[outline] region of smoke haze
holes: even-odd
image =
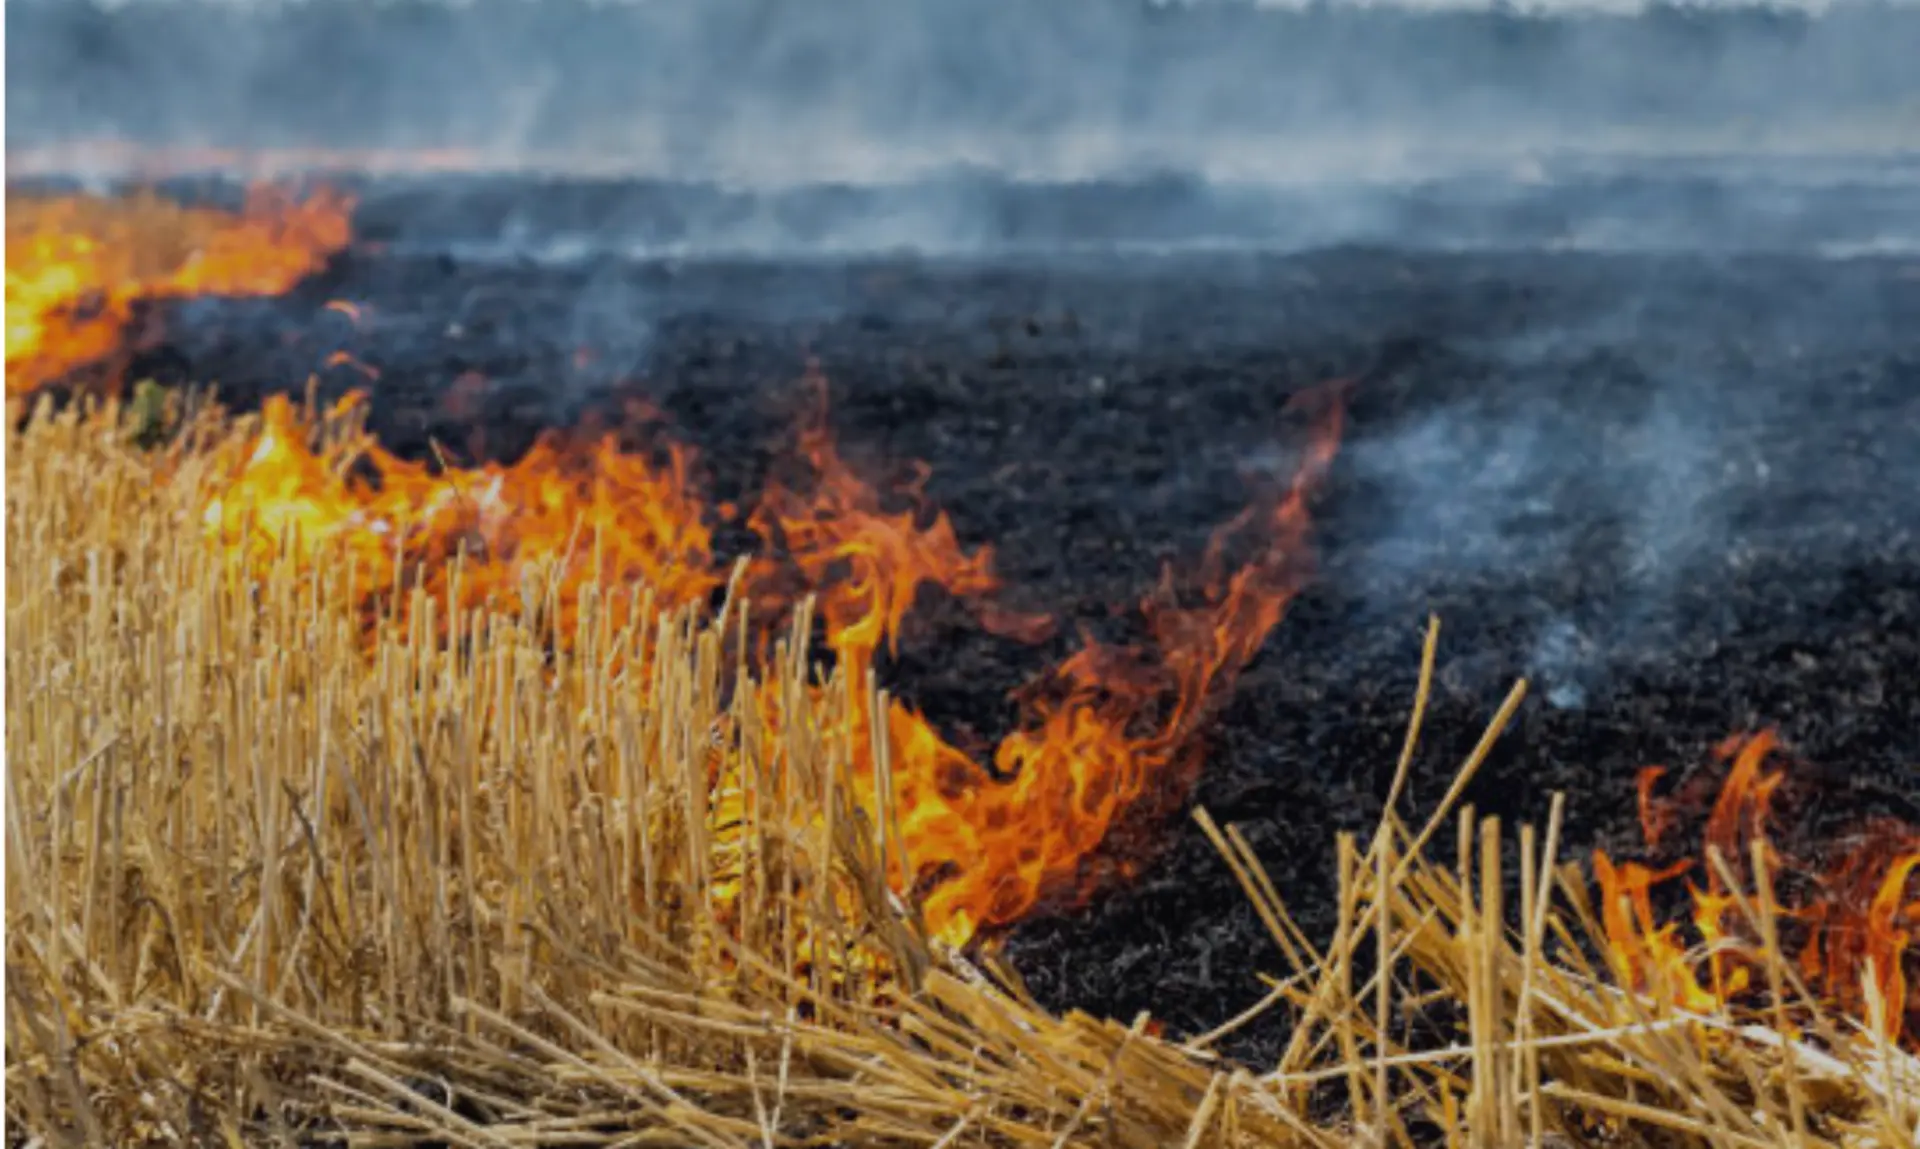
[[[840,255],[905,249],[947,254],[1080,246],[1297,248],[1343,243],[1615,249],[1788,247],[1841,255],[1920,249],[1914,141],[1920,139],[1920,5],[1871,2],[1828,7],[1473,7],[1338,4],[1280,7],[1223,0],[844,0],[827,4],[762,0],[478,1],[15,0],[7,14],[9,175],[113,175],[140,169],[145,156],[231,170],[243,163],[413,169],[436,177],[410,192],[389,183],[393,241],[562,260],[587,252]],[[576,182],[535,198],[473,174],[531,170],[620,182],[617,196]],[[455,196],[452,212],[419,212],[421,197]]]
[[[1053,182],[1169,171],[1233,183],[1433,175],[1441,165],[1504,163],[1531,153],[1888,151],[1910,146],[1920,119],[1920,6],[1854,3],[1821,11],[1752,7],[1655,7],[1629,11],[1326,5],[1286,9],[1220,0],[1173,4],[1130,0],[862,0],[802,5],[754,0],[277,2],[17,0],[8,9],[9,148],[105,138],[175,146],[466,149],[479,166],[565,165],[643,177],[760,183],[901,181],[958,165]]]

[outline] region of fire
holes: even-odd
[[[1308,504],[1338,446],[1343,408],[1338,387],[1308,396],[1313,429],[1304,461],[1288,489],[1270,505],[1250,508],[1215,534],[1200,568],[1195,604],[1182,606],[1171,573],[1143,606],[1154,643],[1142,650],[1091,642],[1020,692],[1020,720],[993,752],[991,770],[950,744],[910,707],[893,702],[886,716],[891,785],[905,860],[894,877],[920,894],[927,927],[955,945],[1019,920],[1043,902],[1071,903],[1087,896],[1114,867],[1097,864],[1095,853],[1125,816],[1182,800],[1193,778],[1204,724],[1311,574]],[[971,603],[987,627],[1030,640],[1043,636],[1046,620],[1005,613],[990,596],[999,589],[986,548],[965,554],[944,514],[919,528],[913,513],[883,514],[872,491],[852,477],[817,417],[802,428],[801,451],[820,474],[811,499],[776,486],[753,520],[763,533],[783,539],[820,601],[830,645],[858,682],[879,646],[892,643],[920,585],[932,583]],[[1227,552],[1237,546],[1254,552],[1244,564],[1229,570]],[[874,762],[861,762],[857,777],[875,786]]]
[[[955,817],[942,818],[945,792],[916,805],[926,858],[991,858],[938,888],[926,901],[930,926],[957,934],[1012,923],[1048,897],[1085,898],[1102,875],[1084,868],[1110,831],[1142,801],[1157,806],[1184,800],[1197,768],[1206,724],[1312,573],[1309,501],[1328,470],[1339,441],[1344,410],[1339,387],[1308,394],[1313,426],[1304,458],[1288,489],[1270,507],[1252,507],[1213,535],[1201,568],[1197,604],[1181,606],[1172,574],[1143,606],[1154,641],[1148,650],[1117,649],[1092,642],[1029,689],[1021,727],[999,744],[993,759],[1001,784],[973,783],[950,803]],[[1250,541],[1255,553],[1231,572],[1224,557],[1231,546]]]
[[[1682,860],[1658,869],[1634,862],[1615,863],[1603,850],[1593,858],[1610,961],[1622,982],[1695,1012],[1710,1012],[1734,1003],[1763,983],[1761,944],[1739,907],[1741,896],[1781,922],[1781,936],[1797,938],[1793,959],[1803,979],[1824,1001],[1868,1022],[1876,1015],[1868,994],[1879,1003],[1880,1028],[1890,1037],[1920,1038],[1920,995],[1911,975],[1920,947],[1920,828],[1879,821],[1838,862],[1824,870],[1798,862],[1789,868],[1768,835],[1773,800],[1789,775],[1784,767],[1771,767],[1781,747],[1772,731],[1729,738],[1712,755],[1728,767],[1703,829],[1704,844],[1744,888],[1736,896],[1711,860]],[[1639,789],[1642,832],[1650,849],[1657,849],[1681,817],[1680,800],[1657,798],[1653,790],[1666,771],[1654,766],[1641,773]],[[1689,880],[1691,947],[1681,922],[1662,921],[1655,904],[1656,889],[1694,871],[1704,872],[1704,884]],[[1790,880],[1796,871],[1813,875],[1803,889]],[[1774,890],[1774,903],[1757,904],[1764,890]],[[1767,880],[1752,872],[1756,856]]]
[[[992,547],[984,545],[969,553],[961,545],[946,513],[927,511],[923,492],[928,470],[918,466],[915,479],[897,494],[908,506],[888,513],[879,493],[859,478],[841,457],[826,422],[826,380],[814,369],[805,380],[814,400],[798,431],[797,453],[816,479],[809,493],[777,480],[770,484],[748,524],[772,546],[785,551],[802,587],[816,592],[832,649],[864,667],[882,644],[895,651],[901,628],[923,584],[937,586],[972,606],[981,623],[992,631],[1031,642],[1045,638],[1052,630],[1051,618],[1008,611],[995,603],[1003,584],[994,572]],[[781,563],[765,556],[754,567],[759,598],[776,606],[789,602],[793,587]]]
[[[140,301],[200,294],[277,294],[289,289],[350,240],[349,200],[325,190],[299,202],[273,190],[255,189],[241,212],[183,207],[151,194],[110,198],[87,195],[13,200],[8,204],[6,270],[7,390],[10,395],[36,390],[77,369],[108,358],[119,348],[124,330]]]
[[[883,719],[901,854],[894,858],[894,881],[919,895],[928,930],[956,945],[1011,924],[1041,905],[1076,902],[1122,866],[1095,862],[1096,851],[1123,820],[1179,802],[1192,781],[1207,720],[1311,573],[1308,502],[1337,447],[1342,408],[1336,391],[1312,397],[1313,434],[1300,472],[1281,495],[1250,509],[1217,532],[1190,588],[1169,574],[1142,606],[1153,642],[1140,650],[1089,642],[1020,692],[1020,720],[984,765],[953,746],[907,704],[891,702]],[[370,613],[388,587],[416,582],[462,608],[516,609],[527,577],[560,579],[556,641],[568,641],[582,587],[645,583],[661,607],[704,601],[719,587],[708,508],[694,488],[690,452],[671,445],[661,466],[605,437],[583,450],[551,434],[516,464],[461,467],[410,462],[388,453],[363,430],[364,398],[351,394],[311,427],[285,396],[268,400],[257,435],[204,512],[208,535],[263,571],[281,546],[292,546],[311,563],[345,564],[366,589]],[[984,626],[1028,641],[1044,637],[1052,621],[1003,608],[990,548],[964,549],[948,516],[919,507],[917,482],[904,493],[914,506],[893,512],[839,455],[819,407],[800,429],[798,455],[816,475],[810,491],[775,482],[749,521],[786,555],[753,564],[749,592],[766,607],[790,608],[803,593],[815,594],[828,645],[855,683],[866,680],[880,647],[893,645],[922,585],[937,585],[971,605]],[[878,764],[868,756],[852,765],[869,811],[880,807]],[[864,735],[877,721],[864,705],[850,719]],[[457,588],[447,585],[454,555],[465,555]],[[1234,549],[1251,552],[1237,567],[1226,556]]]
[[[554,621],[559,635],[573,634],[581,589],[590,584],[612,591],[643,584],[661,607],[703,602],[721,582],[713,569],[710,525],[691,478],[692,452],[669,444],[664,465],[623,449],[611,433],[581,447],[556,434],[545,435],[517,463],[435,467],[393,456],[364,431],[364,395],[350,392],[314,428],[283,394],[267,399],[251,451],[232,471],[203,514],[209,535],[263,572],[280,546],[350,566],[367,591],[370,609],[379,593],[412,579],[444,600],[455,556],[464,555],[455,607],[518,610],[525,578],[560,579],[562,616]]]
[[[849,771],[869,816],[886,813],[890,878],[917,902],[929,932],[957,946],[997,932],[1040,907],[1073,904],[1138,862],[1099,857],[1115,830],[1182,801],[1196,773],[1209,721],[1312,572],[1309,503],[1337,451],[1343,414],[1342,387],[1306,395],[1307,445],[1293,480],[1222,527],[1187,575],[1166,574],[1140,607],[1147,641],[1132,647],[1087,640],[1016,694],[1017,720],[990,753],[970,756],[909,705],[859,692],[849,722],[865,750]],[[407,621],[415,588],[456,613],[557,603],[548,631],[557,647],[573,643],[591,594],[607,599],[614,624],[639,618],[636,608],[707,604],[725,584],[712,533],[733,509],[709,505],[696,485],[693,452],[669,441],[648,452],[626,450],[617,436],[547,434],[518,462],[469,465],[398,458],[365,430],[366,395],[353,392],[323,412],[271,397],[246,436],[220,455],[202,516],[206,538],[259,578],[290,550],[306,576],[351,579],[369,627]],[[348,239],[345,200],[323,195],[303,204],[257,197],[241,216],[171,206],[155,198],[49,200],[26,205],[9,222],[9,388],[32,388],[114,352],[135,302],[176,293],[283,291]],[[878,677],[880,651],[893,651],[924,588],[941,587],[989,631],[1033,644],[1049,637],[1053,619],[1008,608],[991,547],[966,548],[948,515],[926,506],[924,469],[902,489],[882,493],[843,458],[826,424],[825,380],[810,372],[817,401],[799,428],[792,469],[807,478],[771,480],[746,521],[766,545],[741,587],[767,637],[809,595],[838,669],[858,686]],[[717,765],[711,781],[716,843],[725,854],[728,813],[746,799]],[[736,893],[722,863],[712,889],[722,919]],[[363,307],[338,299],[326,307],[357,323]],[[378,374],[342,351],[333,365]],[[780,699],[757,700],[777,721]],[[806,811],[797,832],[824,815]]]
[[[1897,1035],[1903,1031],[1909,1039],[1920,1039],[1920,985],[1911,978],[1914,960],[1920,954],[1920,882],[1920,829],[1883,820],[1868,826],[1861,842],[1850,850],[1827,877],[1829,896],[1806,909],[1812,940],[1799,956],[1803,976],[1824,987],[1841,1006],[1861,1016],[1867,1013],[1866,987],[1870,984],[1887,1011],[1887,1029]]]

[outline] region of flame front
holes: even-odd
[[[1214,535],[1199,573],[1198,604],[1182,606],[1172,573],[1142,606],[1154,641],[1144,650],[1088,643],[1019,692],[1020,718],[991,754],[991,770],[944,739],[925,718],[903,703],[890,702],[885,720],[890,763],[884,780],[871,760],[857,763],[857,779],[870,789],[884,782],[898,813],[902,858],[894,858],[894,881],[919,893],[928,930],[954,945],[1012,924],[1045,902],[1062,905],[1079,901],[1136,858],[1101,863],[1096,853],[1125,817],[1150,815],[1184,799],[1198,764],[1199,740],[1214,704],[1227,693],[1312,572],[1308,504],[1338,448],[1343,409],[1340,387],[1309,393],[1310,441],[1298,473],[1272,505],[1251,507]],[[884,514],[875,493],[851,475],[817,415],[802,428],[800,450],[819,476],[811,498],[774,486],[753,520],[765,535],[782,541],[819,599],[829,644],[855,681],[863,681],[880,646],[891,646],[921,584],[937,584],[969,604],[987,628],[1032,642],[1047,634],[1049,619],[1007,611],[994,597],[1000,586],[987,548],[965,553],[944,514],[921,527],[913,511]],[[1237,548],[1254,552],[1244,564],[1229,570],[1227,551]],[[875,720],[862,713],[863,733]]]
[[[1209,719],[1312,572],[1308,504],[1338,448],[1343,408],[1338,386],[1306,396],[1307,449],[1292,481],[1218,530],[1194,572],[1167,575],[1141,606],[1149,640],[1136,648],[1087,640],[1017,693],[1017,721],[989,755],[969,756],[908,705],[860,690],[847,720],[864,750],[850,772],[869,818],[885,824],[891,881],[919,904],[928,931],[955,945],[1001,930],[1044,905],[1070,905],[1139,863],[1138,853],[1100,858],[1117,828],[1180,803],[1193,781]],[[547,434],[517,463],[468,466],[400,459],[365,431],[366,396],[354,392],[321,413],[278,395],[266,401],[249,435],[226,446],[202,511],[205,535],[245,572],[263,579],[289,547],[308,576],[353,580],[367,627],[412,623],[411,603],[433,600],[440,625],[464,626],[474,610],[520,611],[557,603],[548,631],[557,647],[573,643],[589,593],[614,606],[594,616],[615,625],[646,621],[637,610],[709,603],[725,583],[713,545],[714,526],[732,512],[710,506],[697,488],[692,452],[669,442],[650,452],[626,451],[616,439]],[[21,205],[8,223],[9,390],[31,390],[114,353],[136,302],[174,294],[284,291],[348,239],[345,199],[323,193],[303,204],[257,196],[242,215],[171,206],[158,198],[45,200]],[[1052,634],[1053,619],[1008,608],[990,547],[965,548],[951,519],[925,506],[920,480],[885,496],[843,459],[827,427],[823,379],[809,374],[819,400],[799,428],[794,461],[811,481],[771,481],[746,522],[768,544],[739,588],[770,635],[810,595],[839,670],[857,685],[874,678],[880,649],[893,650],[924,587],[939,586],[989,631],[1032,644]],[[711,803],[722,858],[730,814],[745,799],[717,767]],[[736,891],[723,864],[713,878],[714,906],[724,919]],[[804,811],[798,831],[817,825],[824,811]],[[777,720],[779,698],[756,702]],[[354,321],[354,304],[327,304]]]
[[[1827,868],[1786,865],[1768,833],[1773,799],[1788,777],[1784,768],[1768,768],[1780,750],[1773,732],[1731,737],[1714,750],[1714,760],[1729,765],[1703,829],[1706,855],[1657,869],[1635,862],[1616,863],[1602,850],[1593,856],[1609,959],[1622,982],[1698,1013],[1729,1006],[1761,984],[1762,945],[1741,908],[1743,898],[1760,914],[1777,919],[1782,938],[1795,938],[1798,972],[1823,1001],[1877,1027],[1889,1037],[1920,1041],[1920,991],[1912,969],[1920,953],[1920,828],[1884,821],[1874,823],[1838,862]],[[1652,790],[1666,771],[1651,766],[1640,774],[1640,809],[1647,847],[1657,849],[1680,817],[1678,801],[1657,799]],[[1689,880],[1690,927],[1699,944],[1689,945],[1681,922],[1662,921],[1654,900],[1657,889],[1695,870],[1705,872],[1704,885]],[[1810,874],[1806,883],[1791,881],[1795,869]],[[1727,877],[1753,889],[1730,889]]]
[[[1142,606],[1154,641],[1142,650],[1090,642],[1021,691],[1020,721],[993,752],[991,770],[947,742],[923,717],[901,702],[887,704],[887,783],[901,848],[891,867],[896,884],[919,894],[928,930],[956,945],[1013,923],[1046,901],[1071,904],[1131,862],[1098,863],[1096,852],[1125,817],[1159,811],[1183,798],[1194,776],[1205,722],[1311,573],[1308,502],[1337,448],[1342,408],[1337,392],[1314,396],[1312,436],[1299,474],[1272,504],[1252,507],[1216,534],[1185,604],[1172,574]],[[711,545],[712,513],[693,487],[690,452],[669,446],[664,466],[622,451],[610,436],[582,450],[551,434],[516,464],[465,468],[408,462],[387,452],[360,427],[365,400],[352,394],[312,427],[283,395],[267,401],[256,435],[204,512],[208,535],[263,571],[281,546],[350,566],[370,605],[406,602],[388,588],[419,585],[458,608],[517,609],[525,578],[559,579],[557,641],[568,642],[582,589],[644,584],[662,608],[704,601],[721,585]],[[772,485],[750,521],[785,551],[785,563],[763,558],[751,567],[749,593],[765,606],[791,607],[802,593],[816,596],[828,644],[853,682],[865,682],[880,647],[893,645],[922,585],[935,584],[971,605],[984,626],[1030,641],[1045,636],[1051,620],[1005,609],[988,547],[967,552],[945,514],[884,510],[881,495],[858,479],[834,447],[820,411],[801,428],[799,456],[817,475],[811,493]],[[880,766],[868,756],[853,764],[869,812],[882,806]],[[850,719],[864,736],[876,720],[864,705]],[[1227,551],[1252,550],[1244,564],[1228,569]]]
[[[926,902],[929,926],[957,940],[980,927],[1002,927],[1019,919],[1047,897],[1079,902],[1096,889],[1111,867],[1089,866],[1115,826],[1132,813],[1153,813],[1184,800],[1197,770],[1206,724],[1312,573],[1309,504],[1338,447],[1344,410],[1340,387],[1307,394],[1312,426],[1302,463],[1285,493],[1268,507],[1252,507],[1214,534],[1203,563],[1197,605],[1181,606],[1172,574],[1143,606],[1155,641],[1148,650],[1119,649],[1091,642],[1027,690],[1021,726],[999,744],[993,759],[1001,783],[988,782],[977,768],[959,776],[968,782],[954,795],[936,785],[923,785],[908,808],[920,832],[906,831],[910,853],[917,839],[923,867],[951,859],[981,859],[933,891]],[[932,755],[923,777],[951,784],[957,773],[949,753]],[[1251,541],[1255,554],[1237,569],[1227,570],[1224,557],[1231,544]]]
[[[9,396],[36,390],[73,371],[110,357],[121,345],[122,335],[139,301],[193,295],[262,295],[284,293],[350,240],[349,200],[324,190],[301,202],[262,188],[251,193],[242,212],[183,207],[156,196],[9,198],[7,217],[6,286],[6,385]]]

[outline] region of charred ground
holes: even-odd
[[[1115,636],[1164,563],[1188,561],[1248,497],[1248,473],[1287,465],[1282,406],[1293,391],[1354,376],[1346,442],[1317,514],[1324,569],[1271,639],[1221,717],[1194,801],[1244,829],[1310,932],[1331,920],[1332,833],[1376,817],[1411,704],[1425,617],[1444,622],[1438,688],[1415,791],[1434,797],[1517,675],[1536,687],[1474,790],[1480,808],[1542,819],[1552,791],[1570,795],[1569,856],[1634,840],[1633,773],[1648,762],[1690,766],[1729,731],[1770,724],[1814,764],[1791,814],[1808,836],[1880,810],[1920,821],[1920,502],[1920,260],[1892,257],[1325,250],[1298,255],[1013,256],[988,259],[679,259],[593,255],[544,260],[384,240],[375,233],[286,298],[170,304],[136,357],[135,375],[211,382],[241,406],[318,373],[325,391],[370,388],[375,428],[397,448],[512,457],[538,433],[643,398],[699,449],[714,498],[748,501],[790,437],[806,363],[816,360],[832,383],[832,423],[848,456],[880,482],[915,458],[932,465],[927,490],[970,543],[992,542],[1017,604],[1053,611],[1067,624],[1051,647],[1028,648],[981,634],[945,603],[925,604],[888,681],[956,736],[995,737],[1013,717],[1006,695],[1086,627]],[[1078,911],[1026,924],[1009,943],[1012,960],[1046,1002],[1120,1015],[1148,1008],[1183,1032],[1215,1024],[1260,995],[1255,973],[1280,963],[1231,878],[1190,822],[1178,819],[1119,849],[1158,852],[1145,878]],[[1264,1058],[1281,1035],[1273,1026],[1246,1034],[1236,1051]],[[325,304],[358,304],[358,323]]]

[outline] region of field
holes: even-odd
[[[1912,527],[1916,269],[1900,255],[1472,251],[1002,252],[988,258],[659,255],[596,234],[586,253],[506,251],[418,227],[496,236],[500,186],[432,199],[409,183],[361,186],[350,230],[275,200],[249,207],[250,229],[139,207],[99,299],[48,309],[49,330],[108,343],[8,343],[8,1120],[23,1142],[376,1144],[1913,1145],[1919,1116],[1912,900],[1919,539]],[[285,256],[186,263],[142,238],[204,227],[199,249]],[[47,224],[43,238],[123,217],[112,203]],[[25,272],[10,202],[9,307]]]

